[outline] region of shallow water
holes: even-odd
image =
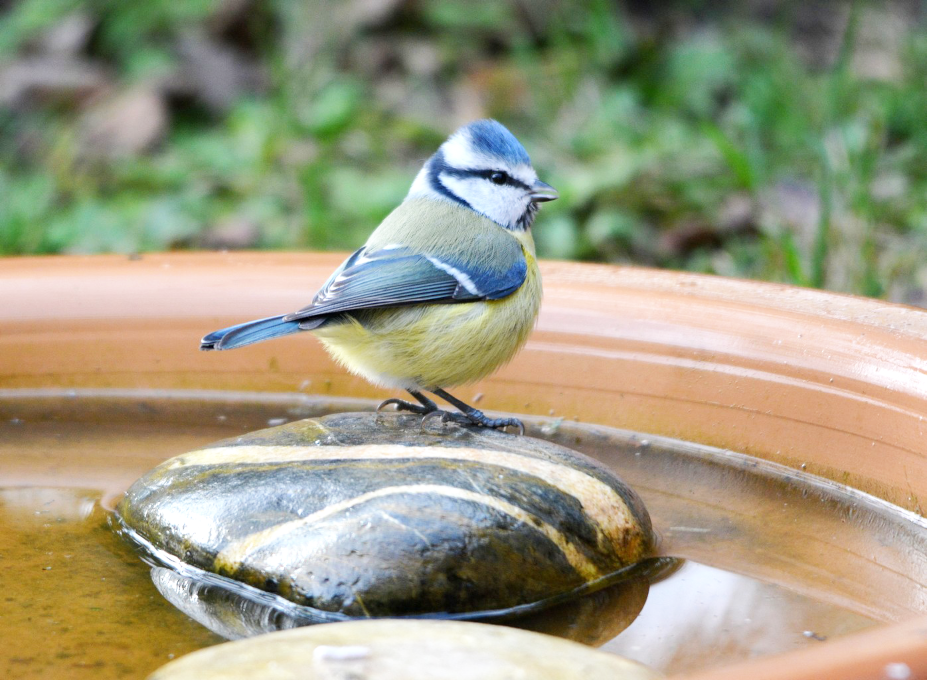
[[[793,649],[927,609],[927,560],[920,549],[927,537],[927,525],[913,515],[830,482],[724,451],[540,418],[529,425],[530,432],[587,452],[608,464],[637,489],[650,511],[665,554],[687,559],[681,569],[630,598],[641,613],[626,630],[614,635],[608,621],[600,621],[596,632],[601,646],[670,673]],[[123,490],[137,477],[166,458],[222,438],[331,410],[370,408],[369,402],[317,401],[300,396],[221,393],[62,392],[0,392],[0,587],[0,676],[8,678],[139,678],[178,655],[224,640],[167,603],[152,583],[148,567],[108,528],[108,513]],[[550,630],[552,621],[541,619],[528,626]]]

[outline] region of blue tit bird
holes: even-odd
[[[201,350],[231,349],[302,331],[312,332],[340,364],[376,385],[410,392],[417,404],[393,398],[381,403],[426,416],[438,413],[445,420],[493,428],[513,426],[525,431],[518,418],[492,419],[444,390],[481,379],[512,359],[526,341],[538,315],[543,290],[530,229],[541,203],[559,197],[551,186],[539,180],[525,149],[503,125],[493,120],[479,120],[457,130],[440,147],[419,171],[406,198],[332,275],[306,307],[295,312],[244,323],[210,333],[201,340]],[[442,411],[424,392],[438,396],[458,409],[459,413]]]

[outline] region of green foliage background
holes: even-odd
[[[732,3],[670,2],[655,9],[600,1],[480,2],[449,0],[390,2],[272,2],[19,0],[0,4],[0,62],[10,64],[29,56],[42,35],[75,11],[93,19],[93,33],[81,56],[108,69],[111,97],[138,87],[160,92],[184,62],[182,40],[221,42],[262,73],[260,85],[240,88],[220,107],[193,96],[166,95],[169,123],[154,143],[135,153],[88,155],[80,136],[100,99],[0,104],[0,254],[134,252],[222,246],[228,225],[246,225],[230,246],[276,249],[353,249],[402,198],[422,161],[458,125],[481,115],[500,119],[523,141],[542,177],[560,190],[562,199],[543,207],[535,231],[541,256],[642,264],[773,280],[922,303],[927,268],[927,34],[915,3],[815,3],[824,35],[801,35],[803,2]],[[231,6],[238,14],[218,36],[214,17]]]

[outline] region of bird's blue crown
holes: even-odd
[[[523,146],[507,128],[495,120],[486,119],[476,121],[462,128],[461,132],[468,134],[475,149],[482,153],[500,158],[514,165],[522,164],[530,165],[530,158]]]

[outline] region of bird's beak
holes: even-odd
[[[530,197],[533,202],[545,202],[552,201],[558,198],[559,196],[558,192],[551,186],[539,180],[536,180],[532,187],[532,192]]]

